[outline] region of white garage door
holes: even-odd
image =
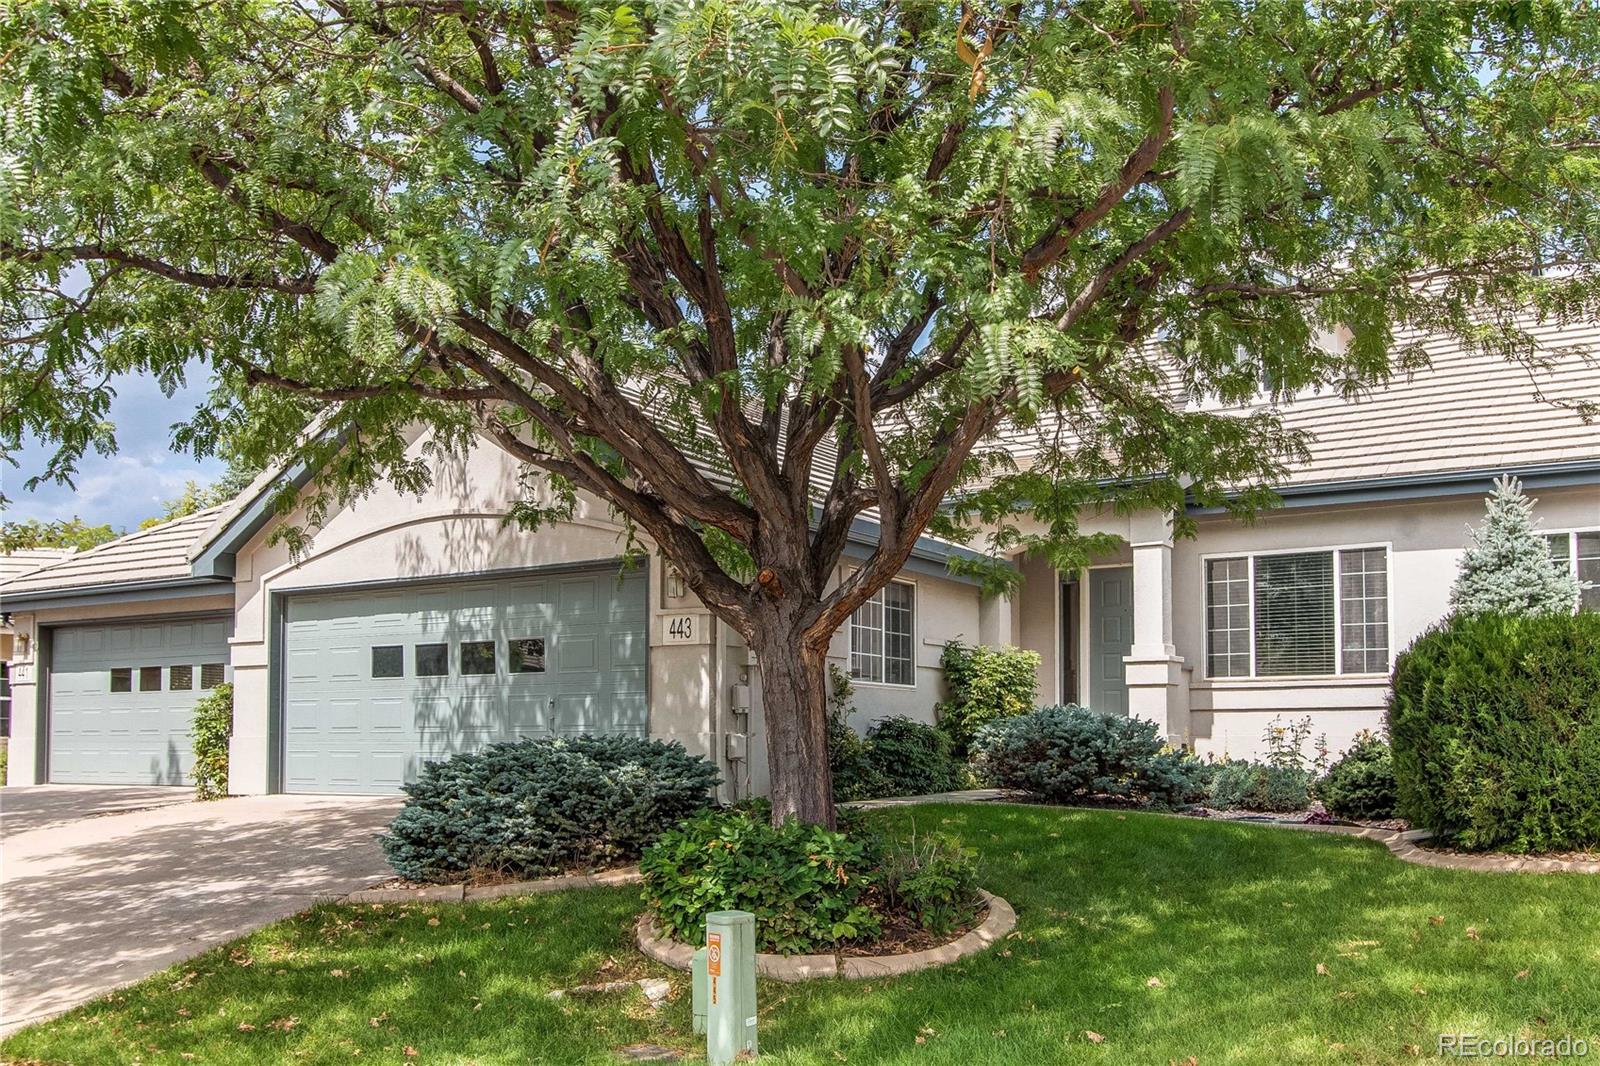
[[[193,759],[190,730],[193,708],[202,691],[223,682],[227,673],[229,624],[226,619],[63,627],[52,631],[48,692],[49,780],[56,783],[187,784]]]
[[[640,573],[621,578],[615,566],[599,571],[517,576],[493,582],[417,585],[358,592],[294,595],[286,606],[284,689],[284,789],[291,792],[391,792],[416,777],[422,763],[496,742],[549,734],[612,733],[647,735],[645,586]]]

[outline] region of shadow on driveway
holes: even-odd
[[[341,895],[386,876],[387,867],[375,839],[399,807],[400,798],[289,796],[263,796],[167,806],[52,824],[41,830],[9,833],[6,838],[0,918],[0,1033],[57,1013],[310,905],[318,898]]]

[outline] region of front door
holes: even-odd
[[[1127,715],[1128,707],[1123,658],[1130,653],[1133,639],[1133,569],[1129,566],[1093,569],[1089,571],[1089,708],[1104,714]]]

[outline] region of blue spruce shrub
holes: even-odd
[[[1077,705],[1050,706],[1025,715],[999,719],[981,729],[974,743],[980,773],[993,786],[1024,791],[1050,802],[1069,802],[1102,796],[1162,806],[1178,806],[1193,799],[1201,789],[1199,764],[1186,752],[1166,750],[1155,723],[1143,719],[1103,715]]]
[[[476,869],[512,876],[538,876],[575,868],[594,868],[637,857],[645,846],[675,825],[710,804],[720,775],[713,764],[673,743],[621,736],[583,736],[504,743],[425,765],[417,781],[404,787],[408,800],[380,841],[392,867],[402,876],[415,881],[457,881]]]

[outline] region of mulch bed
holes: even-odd
[[[1575,862],[1600,862],[1600,852],[1590,850],[1582,851],[1541,852],[1517,853],[1470,851],[1450,847],[1431,840],[1418,840],[1413,843],[1418,849],[1445,855],[1479,858],[1490,858],[1511,860],[1526,859],[1546,859]]]
[[[858,957],[901,954],[929,949],[953,942],[981,924],[987,914],[987,907],[981,904],[971,921],[953,928],[947,935],[937,935],[926,930],[909,915],[883,915],[882,935],[872,942],[853,942],[839,945],[835,953],[841,956]]]

